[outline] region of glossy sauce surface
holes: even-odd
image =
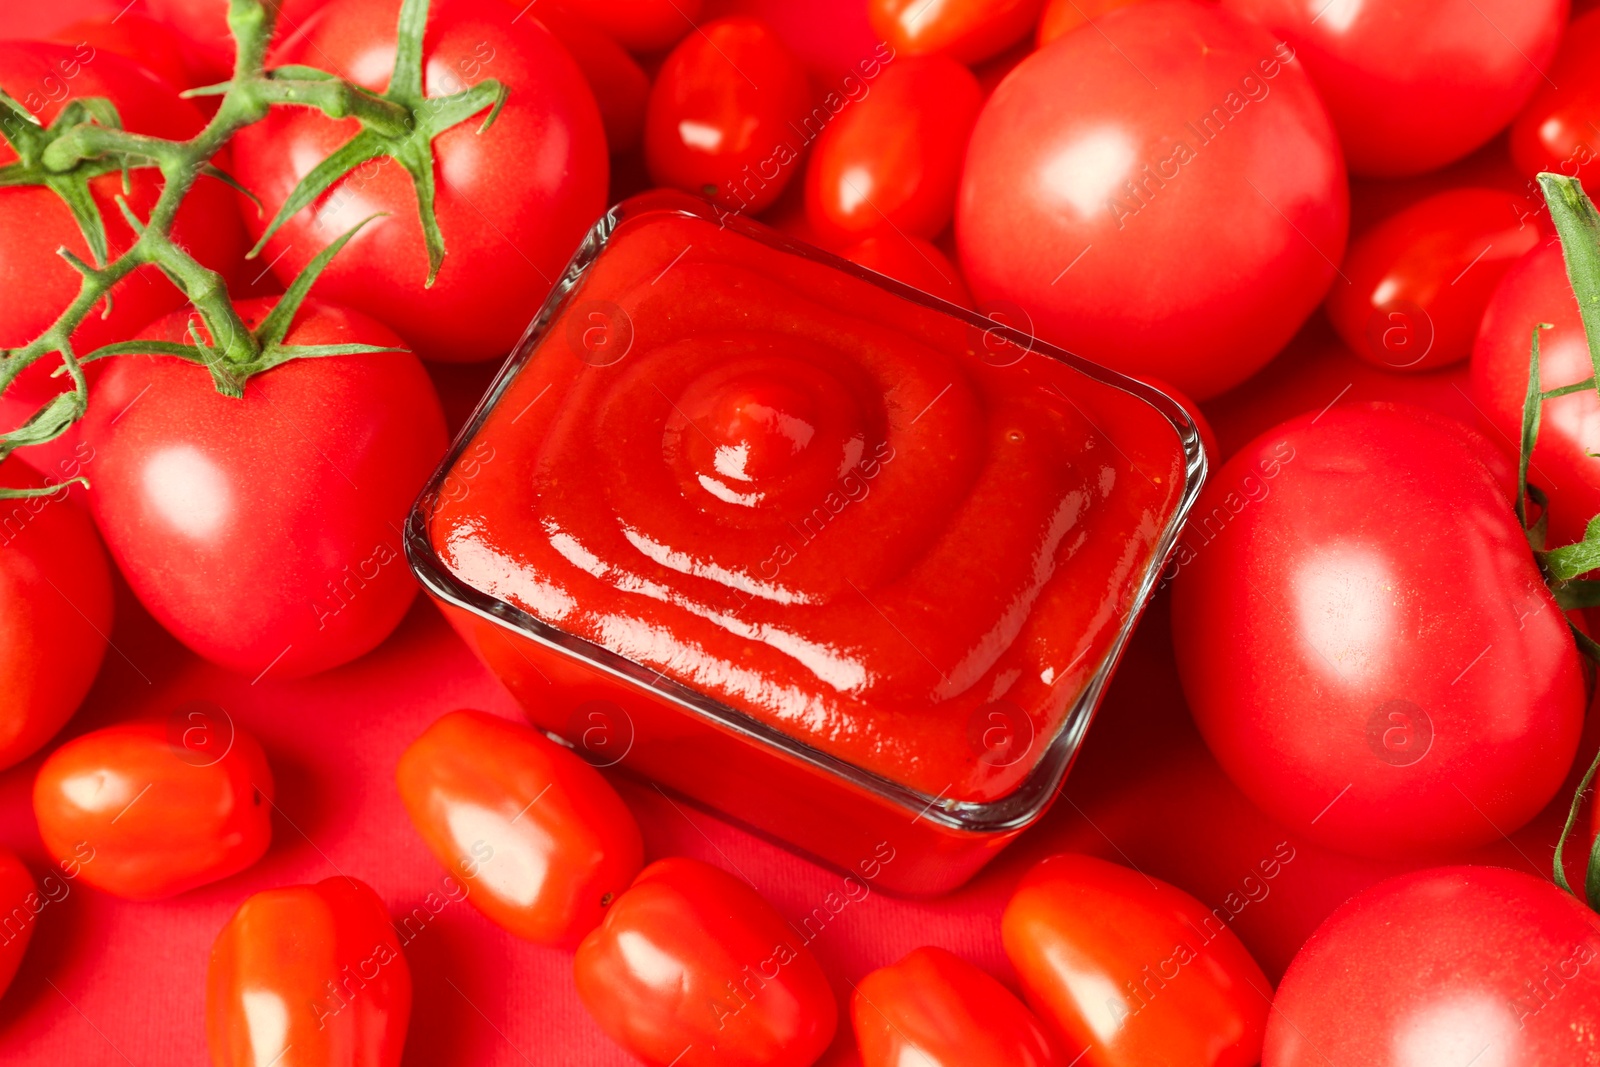
[[[666,209],[628,215],[463,453],[452,476],[468,489],[438,503],[430,527],[435,551],[458,578],[551,624],[695,688],[836,756],[924,792],[987,801],[1010,792],[1034,765],[1113,642],[1158,538],[1181,500],[1185,458],[1169,420],[1143,401],[838,268]]]

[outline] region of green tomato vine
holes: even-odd
[[[427,280],[431,286],[445,257],[445,243],[436,219],[433,140],[446,130],[488,111],[478,132],[488,130],[507,98],[506,86],[491,78],[451,95],[428,98],[423,93],[423,46],[430,0],[403,0],[399,13],[395,65],[388,89],[372,92],[332,73],[308,66],[265,67],[279,0],[229,0],[228,24],[237,48],[234,72],[229,82],[190,91],[184,96],[220,96],[218,111],[198,134],[182,142],[127,132],[110,100],[83,97],[69,102],[48,127],[0,87],[0,134],[17,154],[17,161],[0,168],[0,187],[41,186],[56,192],[71,212],[91,253],[88,262],[64,247],[57,252],[80,274],[79,292],[46,331],[21,347],[0,350],[0,392],[7,388],[27,366],[55,354],[72,386],[45,403],[22,426],[0,434],[0,461],[18,448],[53,441],[84,415],[89,400],[83,365],[108,356],[137,353],[174,355],[205,367],[222,395],[239,398],[249,377],[294,359],[389,350],[358,344],[306,346],[284,344],[288,328],[315,279],[365,222],[343,235],[309,264],[263,321],[252,330],[236,312],[224,277],[195,260],[170,236],[179,207],[201,176],[215,177],[251,195],[210,162],[238,131],[263,119],[273,106],[307,106],[336,119],[357,118],[361,130],[302,179],[249,256],[256,257],[271,234],[355,167],[383,155],[397,160],[412,178],[429,258]],[[191,344],[128,340],[79,354],[70,340],[75,330],[103,302],[109,310],[115,285],[146,263],[159,269],[184,293],[205,328],[191,330]],[[105,226],[89,182],[111,173],[123,174],[123,194],[115,201],[136,239],[116,257],[109,254]],[[161,172],[161,192],[147,218],[139,218],[125,202],[130,171],[146,167]],[[30,489],[0,487],[0,499],[46,495],[62,491],[60,484]]]

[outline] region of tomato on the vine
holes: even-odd
[[[1533,95],[1511,126],[1509,141],[1511,156],[1519,170],[1531,180],[1541,171],[1552,171],[1579,178],[1591,196],[1600,194],[1600,106],[1600,68],[1594,61],[1600,46],[1600,9],[1576,18],[1567,28],[1547,80],[1539,83]]]
[[[7,916],[7,921],[0,925],[0,996],[4,995],[15,975],[32,937],[38,903],[37,888],[27,867],[9,850],[0,847],[0,915]]]
[[[974,63],[996,55],[1025,38],[1035,26],[1044,0],[891,0],[868,0],[868,14],[873,30],[898,51],[913,55],[938,53],[966,63]]]
[[[417,591],[403,558],[401,530],[409,507],[446,447],[444,418],[433,385],[416,357],[404,351],[297,359],[249,378],[242,400],[221,396],[206,369],[173,356],[120,356],[104,371],[84,423],[84,440],[94,449],[90,502],[113,556],[141,601],[168,630],[203,657],[253,678],[270,669],[276,678],[306,675],[349,661],[372,649],[395,628]],[[291,345],[360,343],[401,348],[404,343],[382,325],[356,312],[311,300],[301,307],[285,340]],[[192,313],[180,311],[152,325],[145,337],[172,342],[188,341]],[[268,315],[275,299],[240,301],[238,312],[251,327]]]

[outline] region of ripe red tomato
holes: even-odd
[[[70,46],[88,45],[97,52],[110,52],[130,60],[155,74],[172,89],[181,90],[204,84],[203,79],[190,66],[186,52],[173,37],[170,27],[132,11],[125,10],[120,15],[85,19],[70,24],[52,34],[51,40]]]
[[[1388,369],[1422,372],[1469,357],[1484,308],[1507,267],[1541,240],[1538,227],[1519,218],[1525,201],[1509,192],[1480,188],[1457,188],[1431,196],[1384,220],[1353,241],[1342,268],[1343,278],[1332,285],[1327,302],[1328,317],[1352,350],[1368,361]]]
[[[945,56],[903,57],[889,64],[867,92],[823,129],[808,164],[805,187],[807,216],[816,233],[839,241],[900,234],[933,239],[949,225],[970,130],[983,99],[976,79],[966,67]]]
[[[642,836],[630,811],[602,775],[579,757],[537,731],[479,711],[460,710],[439,718],[402,754],[396,772],[400,794],[414,825],[439,861],[471,886],[469,900],[493,921],[521,937],[545,945],[572,947],[600,922],[611,902],[628,887],[643,863]]]
[[[1424,855],[1486,843],[1525,824],[1553,797],[1574,757],[1586,702],[1584,676],[1575,647],[1513,514],[1504,469],[1484,461],[1489,446],[1459,422],[1420,409],[1372,404],[1338,406],[1284,423],[1237,453],[1206,488],[1174,560],[1173,632],[1179,670],[1194,718],[1217,760],[1240,789],[1287,827],[1330,847],[1360,855]]]
[[[656,182],[707,197],[734,211],[759,212],[773,202],[792,178],[800,155],[794,143],[803,122],[808,123],[809,85],[805,69],[774,32],[759,20],[738,15],[708,23],[673,49],[658,72],[647,106],[644,145],[650,177]]]
[[[1593,61],[1600,44],[1600,11],[1592,11],[1574,20],[1567,28],[1547,81],[1539,81],[1532,97],[1513,122],[1510,133],[1510,151],[1517,168],[1531,180],[1541,171],[1552,171],[1580,178],[1591,196],[1600,194],[1600,89],[1600,70]]]
[[[551,6],[547,0],[537,6],[537,17],[565,48],[582,72],[599,108],[609,150],[613,154],[629,150],[637,144],[642,134],[645,112],[650,89],[650,79],[636,61],[606,33],[562,7]]]
[[[6,916],[6,921],[0,923],[0,996],[4,995],[18,969],[32,936],[37,905],[37,888],[27,867],[10,851],[0,848],[0,915]]]
[[[864,1067],[967,1067],[978,1064],[1003,1064],[1009,1067],[1050,1067],[1058,1063],[1042,1024],[1005,986],[985,972],[942,948],[923,946],[891,965],[869,973],[856,987],[851,1003],[852,1019]]]
[[[395,628],[417,589],[403,558],[400,530],[412,501],[446,448],[445,425],[435,389],[415,356],[399,352],[295,360],[249,379],[243,400],[221,396],[204,369],[174,357],[118,356],[103,374],[85,422],[84,439],[94,450],[90,504],[117,563],[140,599],[167,629],[202,656],[254,679],[270,669],[276,677],[304,676],[348,661],[372,649]],[[358,313],[308,300],[285,339],[289,345],[355,343],[397,346],[402,343],[382,325]],[[185,341],[190,315],[179,312],[151,326],[146,337]],[[276,299],[256,299],[237,305],[249,325],[265,317]]]
[[[1005,952],[1016,968],[1030,1005],[1065,1039],[1067,1060],[1076,1054],[1094,1067],[1140,1067],[1150,1064],[1182,1064],[1186,1067],[1252,1067],[1258,1062],[1272,994],[1271,985],[1232,930],[1201,903],[1178,888],[1118,865],[1085,855],[1059,854],[1040,862],[1024,877],[1001,918]]]
[[[1223,6],[1269,29],[1292,46],[1317,84],[1339,131],[1351,171],[1362,175],[1401,176],[1432,170],[1469,153],[1509,123],[1543,79],[1556,51],[1567,18],[1568,0],[1398,0],[1384,4],[1345,0],[1223,0]]]
[[[228,5],[220,0],[145,0],[150,16],[169,27],[169,33],[180,39],[199,80],[196,84],[218,83],[230,79],[235,59],[234,43],[227,22]],[[279,11],[274,37],[281,38],[298,30],[328,0],[279,0]]]
[[[112,626],[113,596],[107,559],[89,519],[77,501],[63,497],[0,500],[0,769],[16,764],[37,750],[66,723],[90,689],[102,660]],[[45,483],[14,456],[0,463],[0,484],[10,488],[35,488]]]
[[[808,1067],[828,1048],[837,1026],[837,1003],[819,964],[778,912],[752,888],[725,872],[695,860],[675,856],[647,866],[577,949],[575,975],[579,997],[607,1034],[636,1057],[656,1067]]]
[[[340,875],[312,885],[291,886],[255,893],[239,907],[212,947],[206,982],[206,1034],[214,1067],[396,1067],[400,1063],[413,995],[409,968],[382,900],[366,883]]]
[[[1310,81],[1265,32],[1198,0],[1156,0],[1113,11],[1097,23],[1099,31],[1071,35],[1027,57],[990,97],[973,130],[955,218],[963,271],[980,304],[1017,303],[1029,314],[1040,337],[1122,371],[1160,376],[1202,401],[1244,380],[1281,348],[1324,295],[1343,250],[1348,212],[1346,182],[1335,135]]]
[[[1325,1067],[1328,1063],[1384,1067],[1478,1062],[1503,1067],[1600,1064],[1600,918],[1567,893],[1528,874],[1490,867],[1432,868],[1390,879],[1354,897],[1325,921],[1289,967],[1278,992],[1267,1036],[1263,1067]]]
[[[1036,45],[1042,47],[1070,31],[1098,20],[1100,16],[1118,8],[1126,6],[1137,0],[1048,0],[1040,18],[1036,34]]]
[[[694,28],[703,6],[703,0],[563,0],[564,5],[576,14],[598,27],[626,48],[640,52],[655,52],[669,47]]]
[[[913,55],[940,53],[965,63],[974,63],[998,54],[1026,37],[1036,24],[1044,0],[942,0],[934,4],[926,0],[868,0],[868,14],[873,29],[897,51]]]
[[[937,247],[925,239],[898,235],[872,236],[842,250],[841,254],[851,261],[957,305],[971,307],[972,300],[957,269]]]
[[[285,285],[333,241],[375,213],[389,213],[362,229],[316,283],[319,297],[365,312],[397,331],[424,358],[468,362],[505,356],[605,205],[608,161],[600,113],[577,65],[538,20],[505,18],[505,7],[466,0],[436,0],[431,9],[424,63],[427,96],[449,95],[492,76],[510,88],[507,103],[492,127],[480,134],[478,118],[451,128],[435,139],[436,211],[447,253],[434,285],[427,287],[428,261],[412,180],[403,168],[384,156],[358,167],[280,229],[260,255]],[[305,108],[277,108],[265,120],[242,131],[233,143],[235,174],[266,206],[244,210],[248,227],[258,237],[304,175],[355,134],[356,119],[336,121]],[[273,64],[305,63],[349,74],[358,84],[377,91],[388,86],[400,0],[332,0],[302,34],[289,39],[272,57]]]
[[[271,840],[272,774],[258,742],[231,722],[195,721],[125,723],[92,732],[61,745],[41,766],[32,791],[34,811],[46,849],[57,861],[68,862],[85,843],[94,850],[94,862],[82,865],[83,881],[122,898],[142,901],[166,898],[245,870],[264,854]],[[228,735],[205,738],[187,731],[212,732],[220,728]]]

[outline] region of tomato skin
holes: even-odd
[[[400,532],[406,513],[446,447],[445,425],[437,394],[416,357],[404,352],[295,360],[249,379],[242,401],[218,395],[206,370],[175,357],[119,356],[106,368],[85,421],[84,437],[95,453],[90,503],[119,567],[142,602],[172,634],[207,659],[254,679],[270,668],[274,677],[299,677],[349,661],[372,649],[392,631],[411,604],[416,588],[404,562]],[[288,344],[362,343],[398,347],[403,343],[380,324],[356,312],[308,300],[286,338]],[[180,312],[152,325],[146,337],[184,341],[190,316]],[[248,323],[264,319],[276,297],[239,302],[239,311]]]
[[[1051,1067],[1058,1063],[1042,1024],[1005,986],[985,972],[944,949],[930,946],[916,949],[895,964],[875,970],[860,981],[851,1000],[851,1013],[864,1067],[894,1067],[913,1063],[921,1067],[963,1067],[974,1064],[1005,1064],[1011,1067]]]
[[[467,362],[502,357],[510,350],[605,203],[609,163],[600,112],[577,64],[537,19],[508,19],[503,5],[463,0],[434,0],[425,47],[425,89],[429,96],[448,95],[492,76],[510,87],[509,99],[492,127],[480,134],[476,117],[435,138],[436,212],[447,253],[433,286],[427,287],[428,260],[412,182],[402,167],[384,157],[358,167],[280,229],[259,256],[285,286],[330,243],[377,212],[389,214],[368,224],[332,262],[317,282],[317,297],[367,313],[394,330],[426,359]],[[252,237],[259,237],[303,175],[357,132],[356,120],[333,121],[307,108],[276,108],[264,121],[241,131],[232,144],[236,177],[262,199],[264,212],[243,208]],[[288,38],[271,56],[272,64],[301,63],[350,72],[367,89],[387,87],[400,0],[332,0],[301,34]]]
[[[1246,379],[1282,347],[1322,298],[1343,252],[1349,197],[1338,144],[1320,101],[1298,63],[1282,59],[1267,33],[1199,0],[1155,0],[1111,12],[1097,22],[1098,32],[1071,34],[1024,59],[991,96],[974,126],[957,206],[956,233],[963,271],[980,305],[1017,303],[1030,315],[1039,336],[1120,371],[1159,376],[1202,401]],[[1185,127],[1226,98],[1244,101],[1245,84],[1259,97],[1202,142]],[[1161,70],[1159,91],[1139,70]]]
[[[564,8],[540,3],[537,18],[555,36],[581,70],[598,106],[610,152],[614,154],[634,148],[641,139],[651,80],[636,61],[619,45],[601,30]]]
[[[225,755],[185,749],[161,722],[121,724],[85,734],[61,746],[42,764],[34,783],[33,806],[46,849],[57,861],[68,862],[85,842],[94,849],[95,861],[82,866],[85,882],[125,899],[143,901],[163,899],[234,874],[254,864],[270,845],[273,779],[262,748],[249,734],[235,727]]]
[[[1523,873],[1498,868],[1461,866],[1430,869],[1389,879],[1349,900],[1323,923],[1290,965],[1280,986],[1267,1037],[1263,1067],[1309,1067],[1333,1062],[1380,1067],[1461,1062],[1492,1048],[1485,1060],[1506,1067],[1600,1064],[1600,982],[1594,975],[1600,956],[1600,917],[1552,884]]]
[[[169,27],[133,11],[126,11],[113,18],[90,18],[75,22],[52,34],[50,39],[68,46],[87,44],[95,50],[117,54],[149,70],[175,91],[197,86],[204,83],[191,68],[185,52],[173,38]]]
[[[897,51],[912,55],[943,54],[965,63],[974,63],[998,54],[1024,38],[1036,24],[1044,0],[948,0],[932,5],[920,0],[868,0],[868,16],[874,31]]]
[[[1067,33],[1089,24],[1108,12],[1138,1],[1134,0],[1047,0],[1039,21],[1036,33],[1036,45],[1041,48]]]
[[[775,909],[749,886],[714,866],[677,856],[647,866],[578,948],[574,966],[579,998],[612,1040],[649,1065],[691,1067],[807,1067],[829,1046],[837,1026],[838,1006],[819,964]]]
[[[1341,137],[1351,172],[1371,176],[1404,176],[1432,170],[1469,153],[1509,123],[1540,83],[1555,54],[1568,13],[1568,0],[1417,0],[1380,4],[1349,3],[1332,9],[1309,0],[1223,0],[1223,6],[1271,30],[1291,44],[1316,82]]]
[[[1600,11],[1591,11],[1573,20],[1566,30],[1549,75],[1553,85],[1541,80],[1530,100],[1512,123],[1509,140],[1511,156],[1519,171],[1532,180],[1540,171],[1553,171],[1580,179],[1591,196],[1600,191],[1600,138],[1594,127],[1600,119],[1600,74],[1592,60],[1600,46]]]
[[[1583,670],[1565,621],[1540,575],[1513,514],[1503,465],[1484,461],[1489,446],[1464,425],[1420,408],[1341,404],[1272,429],[1235,455],[1207,487],[1176,556],[1172,626],[1180,675],[1195,721],[1222,767],[1240,789],[1292,831],[1339,851],[1372,856],[1427,855],[1487,843],[1525,824],[1555,795],[1576,751],[1586,700]]]
[[[0,998],[5,994],[19,967],[33,933],[37,901],[37,887],[27,867],[9,850],[0,847],[0,915],[6,916],[9,921],[0,926]],[[27,916],[27,921],[17,923],[13,918],[20,913]]]
[[[653,181],[706,197],[730,209],[759,212],[776,200],[795,173],[797,156],[790,142],[809,104],[809,83],[803,66],[768,26],[752,17],[736,16],[709,22],[670,53],[659,70],[647,106],[644,143],[647,166]],[[760,86],[746,78],[745,71],[759,71]]]
[[[957,305],[968,307],[972,306],[972,298],[962,281],[959,271],[937,247],[925,239],[895,235],[883,235],[867,238],[842,250],[840,254],[851,261]]]
[[[1371,363],[1393,370],[1425,371],[1469,357],[1483,311],[1507,267],[1541,240],[1537,226],[1521,221],[1522,198],[1494,189],[1464,188],[1445,191],[1421,201],[1380,222],[1352,243],[1341,271],[1348,280],[1333,283],[1327,301],[1328,317],[1352,350]]]
[[[657,52],[672,45],[694,28],[703,7],[703,0],[564,0],[565,5],[576,14],[598,27],[626,48],[638,52]]]
[[[904,57],[890,64],[864,97],[842,111],[817,139],[806,173],[806,212],[815,232],[839,240],[905,235],[932,239],[950,223],[968,137],[983,99],[976,79],[966,67],[944,56]]]
[[[106,555],[90,521],[77,501],[58,497],[0,500],[0,769],[14,765],[35,752],[68,721],[90,689],[103,658],[113,620],[113,595]],[[0,463],[0,486],[31,489],[45,483],[15,455]]]
[[[150,17],[163,24],[182,42],[197,77],[196,85],[226,81],[231,77],[235,56],[234,44],[227,22],[228,5],[211,0],[145,0]],[[328,0],[279,0],[279,13],[273,36],[278,40],[298,30]]]
[[[1236,935],[1202,904],[1178,888],[1094,857],[1067,853],[1043,859],[1023,878],[1001,918],[1001,932],[1006,954],[1016,968],[1029,1003],[1064,1038],[1066,1059],[1078,1054],[1088,1067],[1136,1067],[1156,1063],[1184,1064],[1188,1067],[1251,1067],[1258,1062],[1271,996],[1271,985]]]
[[[400,793],[412,821],[438,860],[476,890],[467,898],[492,921],[523,938],[548,946],[573,947],[600,922],[609,903],[624,891],[643,865],[643,844],[636,820],[616,792],[592,766],[534,729],[478,711],[460,710],[442,716],[405,750],[395,771]]]
[[[383,902],[366,883],[340,875],[312,885],[298,885],[257,892],[239,907],[212,947],[206,979],[206,1032],[213,1065],[220,1067],[396,1067],[400,1063],[412,1000],[412,981],[406,961]]]

